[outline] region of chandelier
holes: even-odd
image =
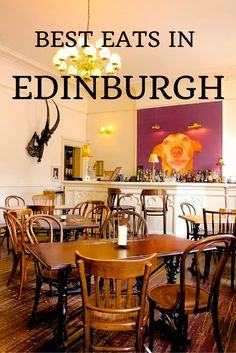
[[[87,45],[85,46],[86,41],[84,36],[78,38],[77,46],[71,47],[65,46],[58,51],[53,58],[53,63],[56,67],[59,73],[63,74],[67,73],[68,75],[73,76],[77,75],[81,76],[83,80],[90,80],[91,76],[112,75],[121,68],[121,63],[120,56],[116,53],[111,53],[109,49],[103,45],[103,40],[100,38],[96,41],[95,46],[87,41]],[[87,28],[87,32],[89,31],[90,13],[90,0],[88,0],[88,11]]]

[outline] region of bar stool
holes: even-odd
[[[118,188],[108,188],[107,205],[110,208],[111,212],[121,210],[126,210],[135,211],[135,206],[131,205],[126,205],[121,203],[125,198],[130,197],[133,195],[130,193],[125,194],[121,192],[122,191]]]
[[[155,216],[162,217],[163,219],[163,233],[166,234],[166,214],[168,210],[167,206],[168,196],[166,190],[160,189],[143,189],[141,192],[140,198],[141,204],[141,208],[143,213],[143,217],[144,217],[146,221],[148,216]],[[160,201],[157,199],[161,199],[161,202],[157,202]]]

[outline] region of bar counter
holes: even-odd
[[[220,208],[236,208],[236,184],[224,183],[210,183],[166,182],[121,182],[99,181],[64,181],[65,195],[65,204],[74,205],[83,200],[88,199],[97,199],[106,201],[107,195],[107,190],[109,187],[120,188],[123,193],[132,193],[132,196],[127,198],[126,202],[135,206],[137,212],[140,212],[140,194],[142,189],[147,189],[158,188],[167,190],[169,197],[168,202],[167,225],[167,233],[184,237],[186,236],[186,231],[185,220],[178,218],[181,213],[180,202],[188,202],[194,205],[198,214],[202,214],[202,208],[216,210]],[[162,223],[159,218],[152,217],[148,219],[149,233],[162,233]]]

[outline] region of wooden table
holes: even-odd
[[[67,214],[71,211],[69,210],[73,210],[75,206],[71,205],[68,205],[62,204],[60,205],[55,205],[55,211],[61,211],[63,215],[64,214]]]
[[[198,234],[199,234],[200,225],[204,223],[203,215],[179,215],[179,218],[184,219],[184,220],[189,222],[193,224],[193,238],[194,240],[198,240],[199,238]]]
[[[99,225],[95,222],[88,218],[78,215],[66,215],[66,219],[62,221],[61,216],[55,216],[55,218],[60,219],[61,219],[61,222],[63,228],[64,234],[64,240],[71,240],[72,235],[74,230],[75,231],[81,232],[85,229],[99,228]],[[47,223],[40,220],[39,222],[41,227],[44,229],[49,229],[49,225]],[[55,230],[59,229],[58,228],[56,224],[54,229]]]
[[[128,241],[127,248],[119,248],[113,240],[101,240],[93,239],[79,240],[71,242],[55,243],[46,243],[30,244],[26,245],[27,250],[44,266],[49,270],[58,270],[59,287],[58,290],[58,303],[57,307],[58,313],[58,324],[56,338],[57,349],[60,351],[64,350],[65,331],[67,304],[67,278],[69,270],[76,267],[75,258],[75,250],[79,249],[82,255],[97,259],[115,259],[130,258],[134,256],[149,255],[156,252],[158,258],[163,258],[168,265],[168,260],[172,259],[176,255],[181,256],[186,247],[192,243],[192,241],[187,239],[166,235],[150,235],[148,238],[144,239]],[[174,278],[174,275],[169,273],[168,281]],[[178,270],[173,266],[172,269],[166,270]]]

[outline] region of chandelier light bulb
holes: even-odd
[[[94,46],[90,44],[89,46],[84,48],[84,54],[89,57],[92,58],[96,55],[96,50]]]
[[[78,71],[76,67],[77,66],[71,65],[69,65],[68,67],[68,71],[67,69],[69,75],[72,76],[73,76],[77,75]]]
[[[120,56],[116,53],[112,53],[110,59],[111,64],[115,66],[119,66],[120,62]]]
[[[102,38],[101,38],[97,39],[97,40],[95,44],[96,48],[100,50],[101,49],[102,49],[104,43]]]
[[[109,59],[111,54],[110,55],[110,50],[108,48],[104,47],[99,51],[99,55],[102,60],[107,60]]]
[[[76,59],[78,56],[78,49],[75,47],[67,47],[66,51],[67,53],[67,57],[71,59],[72,60]]]
[[[67,67],[67,63],[64,61],[62,61],[60,65],[59,67],[58,65],[58,70],[60,73],[64,73],[66,71]]]

